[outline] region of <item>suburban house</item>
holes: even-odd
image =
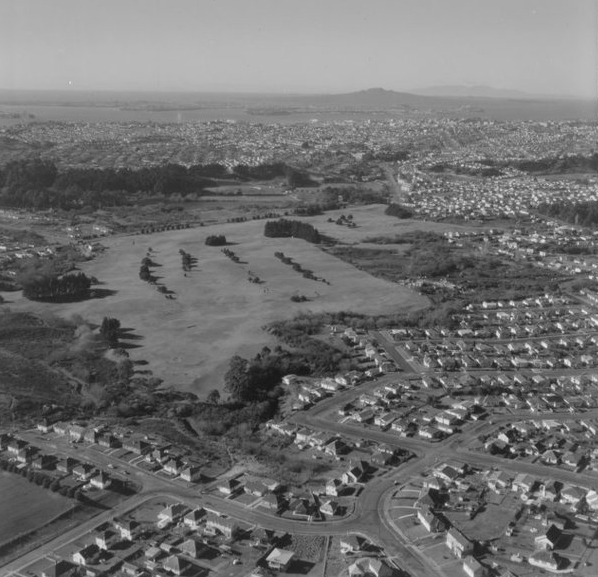
[[[56,470],[66,474],[70,474],[75,467],[79,465],[79,461],[71,457],[67,457],[57,462],[56,466]]]
[[[552,550],[554,549],[557,543],[562,536],[562,531],[557,527],[553,524],[551,524],[547,531],[543,534],[536,536],[534,540],[535,546],[537,549]]]
[[[127,519],[114,519],[114,525],[115,529],[120,533],[120,538],[123,540],[133,541],[136,536],[139,532],[141,528],[140,524],[136,521]]]
[[[174,503],[164,508],[158,515],[158,521],[162,523],[170,523],[175,522],[189,511],[188,507],[182,503]]]
[[[242,489],[241,483],[236,479],[225,479],[218,483],[217,487],[219,492],[229,496],[236,493]]]
[[[187,570],[190,567],[191,563],[183,557],[178,555],[171,555],[164,560],[163,565],[164,569],[179,576],[184,574]]]
[[[99,552],[99,547],[95,544],[90,544],[75,552],[72,556],[73,562],[79,565],[87,565],[93,562]]]
[[[42,569],[41,574],[40,572],[41,577],[76,577],[79,573],[79,567],[70,562],[66,560],[59,560],[54,562],[46,568]]]
[[[188,527],[192,529],[197,530],[204,518],[206,513],[204,509],[200,507],[186,514],[183,519],[183,523]]]
[[[279,498],[277,494],[273,493],[269,493],[264,496],[260,504],[265,507],[274,511],[278,511],[281,507],[281,503]]]
[[[181,552],[189,557],[195,559],[199,559],[204,553],[206,549],[206,545],[193,539],[187,539],[180,547]]]
[[[342,536],[340,538],[340,549],[342,554],[353,553],[360,551],[363,548],[361,543],[362,539],[355,535],[348,534],[350,535]]]
[[[353,564],[349,566],[348,572],[350,577],[392,577],[393,571],[390,567],[380,560],[376,558],[366,557],[357,560]]]
[[[454,527],[453,527],[447,532],[446,539],[446,545],[457,557],[462,558],[472,554],[474,549],[473,544],[469,539]]]
[[[95,537],[95,542],[99,549],[103,550],[107,550],[111,548],[114,544],[120,541],[120,535],[115,531],[110,529],[106,529],[97,533]]]
[[[197,465],[189,465],[182,470],[180,474],[181,479],[191,483],[199,482],[201,479],[201,468]]]
[[[86,481],[91,477],[95,470],[96,470],[94,466],[88,463],[83,463],[73,468],[72,472],[74,476],[76,476],[79,480]]]
[[[98,471],[90,477],[89,482],[92,486],[102,490],[108,488],[112,482],[109,476],[106,472],[102,471]]]
[[[286,571],[290,565],[293,558],[295,554],[293,551],[289,551],[282,549],[274,548],[265,560],[269,568],[273,570],[280,571]]]
[[[418,509],[417,517],[421,524],[425,527],[428,532],[441,532],[446,530],[446,526],[445,522],[438,517],[430,507],[425,506]]]
[[[472,556],[467,556],[463,561],[463,569],[466,574],[470,577],[483,577],[486,573],[484,566]]]
[[[230,539],[234,538],[238,532],[238,527],[234,520],[229,518],[217,515],[209,511],[206,518],[206,531],[215,534],[219,533]]]

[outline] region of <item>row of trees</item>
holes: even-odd
[[[313,271],[306,269],[304,269],[300,263],[294,262],[292,258],[285,256],[283,252],[278,251],[273,254],[277,258],[284,264],[291,266],[295,271],[301,274],[305,278],[316,281],[322,282],[326,284],[331,284],[325,279],[314,275]]]
[[[59,276],[45,276],[29,278],[22,283],[23,295],[30,300],[43,301],[56,301],[63,302],[88,298],[92,280],[83,273],[78,273]]]
[[[197,259],[182,249],[180,249],[179,254],[181,255],[182,267],[183,271],[186,272],[191,270],[197,261]]]
[[[309,242],[317,244],[321,242],[322,238],[318,230],[314,228],[311,224],[299,221],[283,219],[276,221],[269,221],[265,223],[264,234],[266,237],[277,238],[284,237],[301,238]]]

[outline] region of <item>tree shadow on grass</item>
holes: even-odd
[[[110,289],[101,289],[95,288],[90,291],[89,299],[102,299],[107,297],[117,295],[118,291]],[[81,300],[86,300],[85,298]]]
[[[141,348],[142,346],[143,345],[127,342],[123,342],[121,339],[118,344],[118,348],[127,349],[132,349]]]

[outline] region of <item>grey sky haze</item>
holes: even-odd
[[[71,0],[0,0],[0,89],[152,90],[181,91],[342,92],[377,87],[404,91],[431,85],[482,85],[540,93],[595,97],[597,89],[598,1],[592,0]]]

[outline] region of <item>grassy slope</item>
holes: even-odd
[[[264,221],[250,221],[245,223],[159,233],[145,236],[111,238],[104,241],[109,248],[95,260],[81,265],[83,271],[100,279],[104,288],[116,291],[112,296],[78,303],[58,304],[31,303],[14,294],[11,306],[14,310],[50,311],[65,317],[78,314],[92,322],[100,323],[104,315],[121,319],[123,327],[132,328],[138,339],[130,341],[129,352],[133,360],[147,360],[147,368],[171,385],[201,394],[222,386],[222,379],[232,355],[253,356],[265,345],[274,347],[277,341],[261,328],[272,321],[291,318],[301,312],[314,312],[352,310],[368,314],[380,314],[427,307],[428,300],[409,289],[375,278],[299,239],[268,239],[263,236]],[[325,222],[333,214],[309,219],[325,234],[339,237],[345,242],[359,242],[384,228],[397,233],[397,219],[383,216],[384,206],[378,205],[351,210],[358,227],[350,229]],[[165,286],[174,292],[175,299],[168,299],[138,277],[139,266],[149,247],[153,249],[153,260],[161,265],[154,272]],[[205,238],[212,234],[224,234],[234,245],[229,247],[240,257],[242,264],[233,263],[216,247],[205,247]],[[318,276],[326,278],[330,285],[306,279],[274,257],[275,251],[282,251]],[[184,276],[178,249],[183,249],[198,259],[196,270]],[[247,282],[248,270],[267,282],[261,286]],[[295,294],[306,295],[310,300],[304,303],[292,303],[289,298]]]

